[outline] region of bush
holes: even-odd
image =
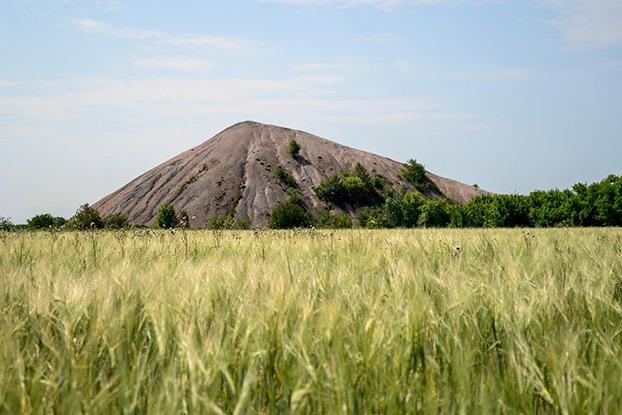
[[[383,208],[379,207],[364,207],[356,211],[356,216],[359,226],[367,228],[380,228],[387,227],[386,221]]]
[[[51,214],[48,213],[36,215],[30,219],[27,220],[27,227],[30,229],[46,229],[56,227],[56,222],[54,217]]]
[[[290,140],[288,144],[288,150],[291,156],[295,158],[299,155],[299,152],[301,148],[300,144],[295,140]]]
[[[157,228],[164,229],[170,229],[175,228],[178,224],[178,218],[175,211],[174,207],[170,204],[163,204],[160,208],[159,212],[156,219],[156,224]]]
[[[364,206],[375,206],[384,203],[385,182],[378,175],[370,175],[362,165],[357,164],[355,168],[329,177],[320,183],[320,184],[315,190],[317,195],[321,200],[341,206],[348,204],[359,207]]]
[[[11,218],[1,217],[0,218],[0,231],[8,231],[13,229],[14,227],[14,225],[10,219]]]
[[[429,183],[426,175],[425,166],[413,159],[411,159],[403,166],[402,171],[402,176],[410,183],[415,187],[415,189],[422,193],[428,190],[429,186]]]
[[[346,212],[334,213],[327,210],[322,210],[315,219],[315,226],[319,228],[340,229],[352,228],[352,221],[350,217]]]
[[[129,228],[130,224],[126,216],[120,213],[114,213],[105,218],[105,229],[118,229]]]
[[[446,227],[450,222],[450,209],[449,204],[443,199],[439,200],[431,201],[422,206],[418,222],[418,226],[423,227]]]
[[[296,188],[297,184],[294,178],[293,177],[287,170],[280,166],[277,166],[277,167],[274,172],[275,177],[279,179],[282,184],[287,188]]]
[[[250,224],[248,220],[240,219],[236,220],[233,216],[229,215],[225,215],[221,216],[216,216],[210,219],[207,225],[207,229],[214,230],[242,230],[250,228]]]
[[[88,204],[84,204],[79,208],[74,216],[66,223],[66,227],[70,229],[77,230],[100,229],[104,227],[104,222],[100,215],[98,211],[93,208]]]
[[[311,219],[306,210],[297,204],[290,201],[279,203],[272,213],[269,222],[269,227],[275,229],[283,229],[299,227],[308,227],[311,223]]]
[[[384,207],[384,215],[386,226],[391,227],[413,227],[417,226],[420,214],[421,207],[427,203],[426,199],[419,194],[412,192],[401,192],[393,195],[386,200]]]

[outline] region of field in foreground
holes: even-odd
[[[223,232],[11,233],[0,233],[0,413],[114,413],[366,413],[427,412],[506,413],[525,412],[564,413],[619,413],[622,409],[622,229],[557,229],[553,230],[460,230]],[[462,255],[454,255],[456,245],[462,246]]]

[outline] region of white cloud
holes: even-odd
[[[330,5],[346,7],[357,6],[371,6],[383,10],[389,10],[397,6],[404,4],[432,4],[445,2],[445,0],[262,0],[265,1],[269,1],[297,6],[311,6]]]
[[[456,2],[461,0],[260,0],[264,2],[275,2],[298,6],[308,6],[331,5],[343,7],[362,6],[371,6],[383,10],[390,10],[401,5],[429,5]]]
[[[547,3],[555,8],[558,17],[554,19],[553,25],[559,29],[566,40],[573,47],[602,47],[622,43],[622,0],[546,0]]]
[[[184,79],[87,80],[76,83],[69,83],[56,94],[0,97],[0,115],[28,120],[33,123],[45,121],[56,124],[67,122],[71,123],[108,113],[122,113],[127,119],[144,117],[173,122],[181,117],[195,117],[200,120],[206,117],[226,117],[234,119],[281,120],[288,123],[305,122],[311,119],[336,123],[368,123],[391,124],[396,122],[417,123],[436,121],[459,122],[470,117],[460,114],[448,113],[442,110],[437,102],[428,100],[381,98],[355,99],[337,98],[331,86],[343,79],[335,76],[308,75],[280,80],[240,79],[235,78],[194,80]]]
[[[393,67],[398,71],[417,78],[437,78],[477,80],[499,80],[503,81],[526,80],[535,77],[538,73],[535,69],[527,67],[501,67],[473,66],[461,66],[444,64],[428,67],[421,65],[417,62],[410,60],[402,59],[394,62]]]
[[[329,64],[311,63],[302,64],[290,65],[292,69],[302,72],[322,72],[332,70],[342,69],[345,66],[338,64]]]
[[[378,33],[374,34],[361,35],[353,39],[356,41],[366,42],[366,43],[382,45],[385,44],[389,44],[393,43],[397,41],[399,37],[397,35],[388,33]]]
[[[122,28],[111,26],[100,21],[88,19],[73,20],[73,24],[85,33],[101,34],[106,36],[165,43],[180,46],[185,46],[198,47],[203,46],[221,49],[238,50],[246,49],[251,47],[252,43],[246,40],[234,39],[218,36],[200,35],[190,35],[170,34],[158,31],[129,28]]]
[[[10,88],[15,87],[19,84],[15,83],[17,82],[5,80],[0,80],[0,88]]]
[[[180,56],[175,57],[154,57],[142,59],[139,59],[133,62],[134,66],[146,69],[158,69],[170,71],[188,72],[209,70],[212,66],[211,62],[205,59]]]

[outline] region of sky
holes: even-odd
[[[404,161],[414,157],[433,172],[500,193],[527,193],[536,189],[565,188],[576,182],[594,182],[622,170],[622,0],[229,0],[225,1],[37,0],[1,0],[0,7],[0,215],[21,223],[33,215],[46,212],[69,218],[82,203],[93,203],[152,167],[205,140],[234,123],[247,119],[304,130],[340,143]]]

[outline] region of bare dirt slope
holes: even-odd
[[[120,213],[128,217],[131,223],[141,225],[151,225],[160,206],[165,203],[172,203],[178,212],[186,210],[193,228],[203,227],[212,216],[230,214],[238,218],[248,219],[253,226],[265,225],[273,208],[288,197],[282,185],[274,175],[274,168],[281,166],[290,172],[296,181],[306,206],[313,210],[322,207],[322,203],[315,195],[314,188],[330,175],[350,168],[359,163],[369,170],[381,175],[396,186],[415,190],[399,176],[403,164],[391,159],[348,147],[301,131],[248,121],[232,126],[200,145],[180,154],[145,173],[93,205],[103,215]],[[443,195],[451,200],[462,203],[483,191],[469,185],[428,173],[429,180],[435,184],[437,189],[431,190],[427,197],[437,198]],[[293,158],[288,151],[288,142],[294,138],[301,146],[299,157]]]

